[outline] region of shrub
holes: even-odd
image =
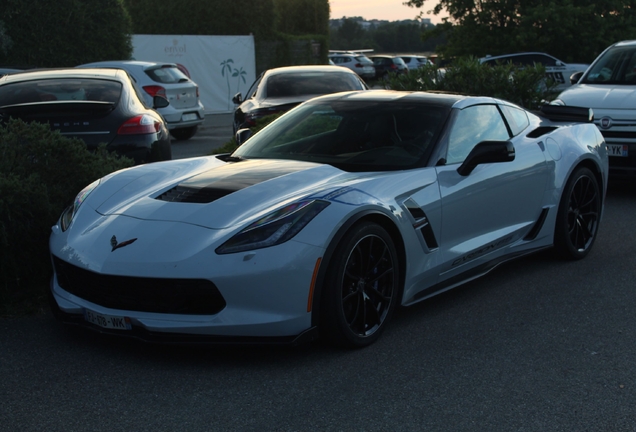
[[[48,249],[48,239],[51,227],[81,189],[96,179],[116,170],[131,166],[134,161],[109,154],[102,145],[95,154],[87,151],[84,143],[77,139],[70,139],[50,130],[48,126],[35,123],[29,124],[13,119],[0,128],[0,314],[24,312],[42,306],[51,274],[51,267]]]
[[[428,65],[403,75],[390,77],[384,86],[390,89],[416,91],[437,91],[463,94],[477,96],[488,96],[506,100],[529,109],[535,109],[541,104],[542,100],[549,100],[556,84],[546,79],[545,69],[543,65],[538,64],[533,67],[520,68],[510,63],[491,65],[481,64],[477,58],[461,58],[442,70],[433,65]]]

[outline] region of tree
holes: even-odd
[[[133,51],[130,39],[131,21],[121,0],[101,0],[97,2],[89,2],[82,0],[57,0],[54,4],[49,0],[3,0],[0,4],[0,28],[0,64],[18,67],[56,67],[73,66],[103,58],[116,59],[128,59]]]
[[[636,31],[636,0],[438,0],[437,5],[431,11],[436,14],[446,11],[450,17],[424,36],[429,37],[446,34],[449,42],[437,50],[446,57],[473,55],[477,56],[494,55],[527,51],[542,51],[568,62],[590,62],[605,48],[616,41],[633,38]],[[421,9],[427,0],[409,0],[404,4]]]

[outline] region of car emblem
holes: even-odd
[[[603,129],[609,129],[612,125],[612,119],[609,117],[604,117],[600,119],[600,127]]]
[[[118,244],[117,239],[115,235],[113,235],[110,240],[110,245],[111,243],[112,248],[111,252],[117,249],[131,244],[137,240],[137,238],[135,238],[119,243]]]

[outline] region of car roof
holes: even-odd
[[[127,66],[131,66],[143,68],[153,67],[157,66],[158,67],[170,66],[177,67],[176,63],[160,62],[155,62],[132,60],[124,60],[120,61],[114,60],[108,61],[103,61],[84,64],[77,66],[82,68],[89,67],[108,67]]]
[[[303,65],[299,66],[289,66],[270,69],[266,71],[266,75],[284,74],[288,74],[310,72],[329,72],[346,73],[350,73],[356,75],[354,72],[346,68],[340,66],[328,65]]]
[[[325,101],[332,100],[351,101],[363,103],[369,102],[388,103],[401,101],[406,102],[427,103],[448,108],[455,107],[460,109],[467,106],[483,103],[491,103],[506,104],[506,102],[491,97],[469,96],[456,94],[414,91],[415,92],[385,90],[365,90],[331,94],[317,97],[313,101]]]
[[[0,80],[0,84],[15,82],[27,81],[39,79],[64,78],[91,78],[123,80],[127,75],[125,71],[119,69],[109,68],[88,68],[84,69],[68,68],[58,68],[54,69],[40,69],[24,71],[19,73],[3,76]]]
[[[520,52],[522,53],[505,54],[493,56],[488,55],[480,59],[481,61],[488,60],[497,59],[507,57],[512,57],[524,55],[545,55],[550,57],[555,58],[555,57],[549,54],[542,52]]]

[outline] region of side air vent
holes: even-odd
[[[181,186],[177,186],[160,195],[156,199],[169,202],[190,203],[209,203],[221,198],[233,192],[234,191],[214,188],[196,188]]]
[[[533,138],[538,138],[553,131],[557,129],[557,127],[549,126],[543,126],[534,130],[527,135],[528,138],[535,139]]]
[[[412,226],[416,230],[420,230],[424,238],[424,240],[428,248],[432,250],[438,248],[438,244],[431,226],[425,213],[417,204],[414,200],[409,199],[403,203],[415,221]]]
[[[536,238],[544,224],[549,210],[548,208],[544,208],[541,213],[539,217],[528,234],[524,238],[525,242],[526,241],[534,240]]]

